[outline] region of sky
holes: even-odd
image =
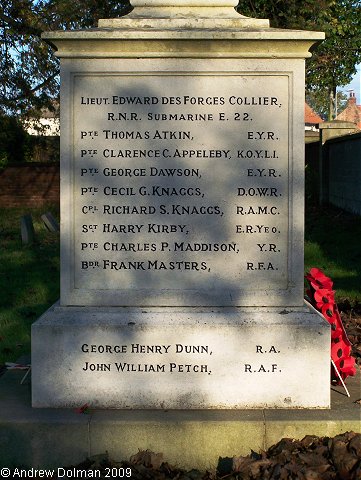
[[[348,97],[349,95],[349,90],[354,90],[356,97],[356,104],[359,105],[361,104],[361,64],[356,66],[357,72],[352,81],[349,85],[342,87],[341,87],[336,90],[344,92]]]

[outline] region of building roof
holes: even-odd
[[[355,123],[358,128],[361,129],[361,105],[356,105],[356,98],[355,93],[351,91],[348,99],[346,108],[336,117],[336,120],[346,121],[350,122]]]
[[[323,122],[322,118],[312,110],[312,109],[306,102],[305,105],[305,124],[311,124],[316,125]]]

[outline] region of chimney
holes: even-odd
[[[352,89],[350,92],[350,95],[348,99],[348,105],[356,104],[356,96],[354,91]]]

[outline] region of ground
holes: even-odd
[[[101,478],[106,478],[110,474],[114,478],[130,478],[134,480],[150,479],[161,480],[219,480],[223,479],[254,480],[361,480],[361,435],[353,432],[348,432],[331,438],[308,436],[301,440],[283,439],[265,452],[252,452],[246,457],[220,458],[216,472],[194,470],[186,471],[172,466],[165,462],[161,453],[157,454],[149,451],[141,451],[136,454],[127,462],[114,462],[106,455],[99,455],[87,460],[75,468],[89,472],[89,478],[94,478],[90,475],[95,471],[103,473]]]
[[[338,304],[341,313],[341,317],[349,339],[352,345],[352,356],[356,359],[356,363],[361,367],[361,304],[355,304],[351,310],[349,303],[346,301]]]

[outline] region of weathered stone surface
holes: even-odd
[[[142,29],[175,29],[190,30],[211,29],[214,31],[218,29],[269,28],[269,20],[251,18],[243,16],[236,12],[235,7],[235,2],[231,1],[176,1],[172,2],[159,0],[153,1],[140,1],[135,0],[132,4],[135,8],[127,16],[120,19],[100,19],[98,24],[99,28],[130,28],[133,30],[137,28]],[[153,23],[148,22],[150,17]]]
[[[100,28],[84,31],[47,33],[44,38],[56,45],[62,66],[61,209],[61,306],[45,314],[33,327],[33,406],[77,406],[87,403],[104,408],[327,408],[329,404],[329,327],[319,316],[303,307],[304,60],[313,42],[324,37],[318,32],[280,31],[236,14],[229,2],[159,2],[138,2],[129,17],[100,21]]]
[[[344,432],[361,432],[359,405],[354,402],[360,398],[360,373],[355,377],[349,377],[347,385],[352,398],[346,397],[342,386],[337,386],[331,389],[331,409],[319,410],[287,410],[283,409],[271,410],[120,410],[89,409],[89,414],[80,415],[69,409],[31,409],[29,379],[21,386],[23,371],[11,370],[0,376],[1,395],[0,400],[0,467],[43,467],[73,465],[82,462],[87,458],[107,452],[112,459],[128,459],[140,449],[163,453],[166,462],[186,468],[215,469],[220,457],[230,457],[249,454],[251,449],[255,452],[264,451],[284,437],[300,439],[311,432],[315,435],[331,437]]]
[[[292,159],[288,150],[294,129],[299,127],[290,116],[289,75],[283,74],[240,73],[247,65],[216,61],[203,64],[201,74],[191,73],[189,63],[178,62],[177,73],[148,75],[144,69],[136,75],[128,71],[107,75],[87,72],[73,78],[74,120],[72,131],[75,155],[66,172],[73,180],[63,202],[71,203],[68,212],[73,212],[67,222],[74,234],[69,236],[68,258],[64,258],[70,269],[64,271],[63,305],[190,305],[194,306],[267,305],[303,305],[303,292],[301,220],[303,207],[299,200],[302,189],[302,172],[296,158],[303,151],[295,146]],[[290,212],[288,191],[294,192],[294,201]],[[114,68],[128,70],[123,60],[122,65],[113,63]],[[161,70],[170,64],[163,61]],[[93,70],[103,66],[92,65]]]
[[[57,221],[54,217],[49,211],[41,216],[42,221],[43,219],[44,224],[49,231],[54,232],[58,232],[60,229],[59,225]]]
[[[282,309],[232,309],[228,311],[195,311],[144,309],[123,309],[67,308],[58,307],[50,310],[33,325],[32,380],[33,407],[77,407],[86,403],[95,408],[158,408],[162,409],[231,408],[327,408],[329,404],[329,383],[320,381],[320,376],[329,377],[329,357],[322,353],[329,348],[328,328],[322,317],[305,311],[286,311]]]
[[[32,218],[31,214],[27,214],[23,216],[22,215],[20,223],[22,244],[30,244],[34,243],[35,235]]]

